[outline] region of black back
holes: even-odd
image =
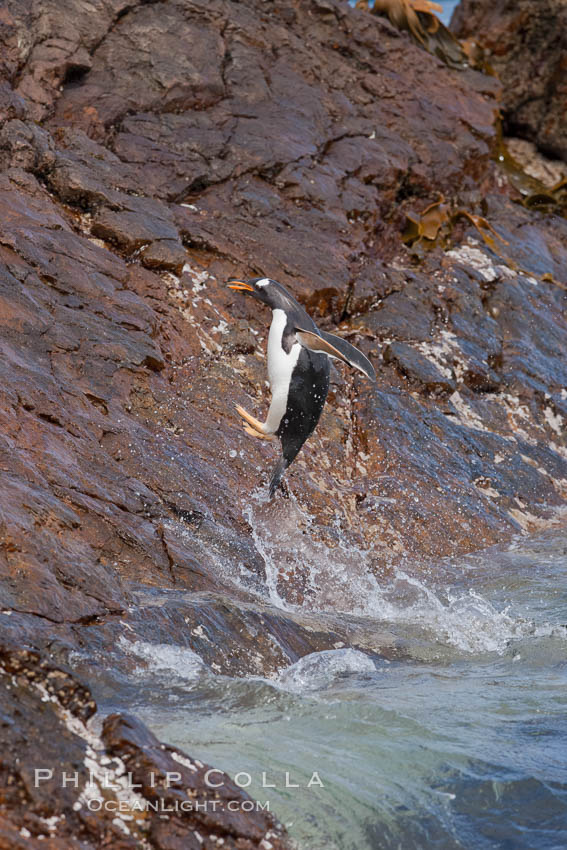
[[[273,495],[286,469],[294,460],[304,443],[313,432],[320,418],[327,396],[329,387],[330,365],[327,355],[310,351],[302,347],[293,373],[288,395],[286,411],[276,432],[281,441],[282,449],[282,459],[275,468],[270,485],[270,494]]]

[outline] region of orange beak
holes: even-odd
[[[239,291],[247,291],[254,292],[254,288],[249,284],[243,281],[234,280],[236,281],[232,281],[228,284],[228,288]]]

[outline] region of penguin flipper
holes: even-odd
[[[365,355],[344,339],[335,335],[320,330],[320,336],[310,331],[296,330],[296,337],[302,346],[312,351],[317,351],[344,362],[348,365],[359,370],[371,380],[375,382],[376,378],[374,369],[371,363]]]

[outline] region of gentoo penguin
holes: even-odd
[[[375,381],[374,368],[368,359],[352,345],[341,338],[318,329],[315,323],[303,308],[281,284],[268,278],[256,278],[246,281],[231,279],[228,283],[229,288],[249,294],[272,309],[272,320],[267,345],[268,371],[272,398],[266,422],[262,423],[237,404],[236,409],[242,417],[245,431],[253,436],[265,439],[281,438],[282,456],[274,470],[269,487],[270,499],[274,494],[286,469],[292,462],[309,436],[313,433],[321,414],[328,393],[330,369],[329,356],[338,359],[359,370],[371,380]]]

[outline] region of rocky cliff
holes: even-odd
[[[379,580],[404,558],[425,565],[555,522],[567,496],[566,220],[552,210],[528,208],[503,162],[498,126],[500,87],[496,78],[468,69],[450,69],[382,19],[337,1],[122,0],[8,0],[2,11],[0,171],[1,520],[1,638],[51,656],[49,663],[69,664],[93,682],[109,657],[128,668],[127,642],[159,640],[192,648],[217,673],[267,675],[311,651],[343,644],[386,652],[384,635],[353,636],[324,619],[328,606],[353,606],[348,579],[313,586],[298,555],[297,536],[363,564]],[[275,449],[242,433],[235,402],[262,416],[267,406],[265,345],[269,315],[225,287],[228,276],[270,275],[290,288],[322,327],[345,336],[372,358],[378,385],[337,367],[321,424],[287,474],[288,492],[267,505],[261,494]],[[297,605],[286,612],[270,605],[276,598]],[[147,603],[159,591],[161,605]]]
[[[454,16],[453,25],[458,35],[481,43],[487,60],[503,82],[502,109],[506,132],[510,135],[517,135],[537,143],[538,148],[551,157],[567,161],[567,4],[562,0],[540,0],[536,5],[526,0],[488,2],[484,0],[462,0]]]

